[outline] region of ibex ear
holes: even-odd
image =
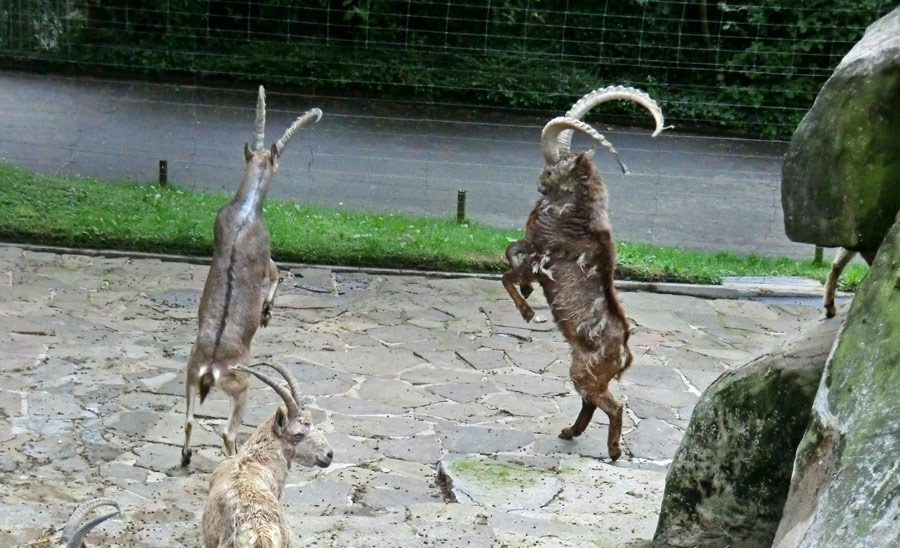
[[[594,155],[594,150],[589,150],[579,154],[575,159],[570,173],[579,174],[589,174],[593,168],[592,162],[591,161]]]
[[[252,151],[251,151],[248,143],[245,143],[244,149],[245,161],[248,162],[251,160],[252,156]]]
[[[270,150],[270,162],[273,166],[274,165],[276,158],[277,160],[278,154],[277,143],[273,143]]]
[[[287,417],[282,407],[278,407],[275,416],[272,429],[273,433],[276,437],[280,437],[284,431],[286,427],[287,423]]]

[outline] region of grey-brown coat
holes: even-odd
[[[278,269],[271,257],[269,235],[263,219],[262,207],[271,179],[278,169],[278,160],[286,144],[299,128],[321,117],[321,110],[313,109],[298,118],[279,140],[268,149],[263,148],[265,117],[264,89],[260,86],[258,99],[254,150],[245,144],[245,166],[243,178],[234,198],[219,209],[214,226],[214,247],[212,260],[199,305],[199,329],[188,363],[185,384],[186,405],[185,438],[182,450],[182,466],[189,465],[191,458],[190,441],[193,424],[195,397],[199,394],[201,404],[214,386],[225,392],[231,399],[230,416],[223,435],[225,453],[230,456],[235,453],[237,431],[244,413],[248,381],[246,374],[232,367],[238,364],[249,365],[251,341],[259,326],[267,326],[279,278]]]

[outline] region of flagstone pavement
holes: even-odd
[[[620,293],[633,327],[631,345],[636,363],[611,389],[626,405],[623,458],[613,464],[606,456],[606,416],[598,412],[587,433],[572,442],[559,439],[556,433],[575,418],[581,404],[568,379],[569,352],[538,293],[531,297],[543,322],[524,323],[497,280],[340,272],[325,268],[297,268],[284,273],[269,327],[259,329],[251,349],[255,361],[277,361],[288,366],[301,381],[305,405],[334,448],[334,463],[327,469],[292,468],[283,499],[295,546],[338,547],[422,546],[471,547],[641,546],[654,532],[666,471],[700,394],[719,374],[774,344],[821,314],[812,307],[631,292]],[[120,502],[126,515],[103,524],[90,535],[91,546],[142,547],[199,546],[200,518],[211,472],[223,458],[218,434],[227,415],[228,399],[216,390],[198,410],[193,464],[186,470],[179,467],[184,407],[184,369],[196,332],[197,303],[208,267],[149,259],[108,258],[34,252],[0,245],[0,546],[15,546],[54,536],[78,502],[103,494]],[[276,409],[278,396],[254,380],[241,438]]]

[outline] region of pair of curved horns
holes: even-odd
[[[76,508],[64,527],[60,545],[69,548],[80,548],[86,535],[95,527],[105,521],[121,514],[121,509],[118,503],[108,498],[100,497],[84,502]],[[115,508],[115,511],[105,515],[97,517],[82,524],[82,520],[93,510],[102,506],[111,506]]]
[[[298,416],[300,412],[299,399],[300,401],[299,384],[295,378],[288,369],[277,363],[258,363],[248,367],[241,365],[235,366],[236,369],[250,373],[269,386],[281,397],[287,408],[289,416],[292,417]],[[265,365],[277,371],[287,382],[290,390],[286,389],[277,381],[255,369],[256,366]]]
[[[564,117],[560,117],[550,121],[542,133],[542,149],[546,162],[550,164],[558,162],[561,154],[569,152],[573,130],[578,130],[587,133],[613,154],[625,174],[629,171],[619,157],[614,147],[600,134],[588,125],[581,122],[581,118],[591,110],[600,104],[613,100],[626,100],[634,102],[646,108],[653,116],[656,126],[652,136],[656,136],[664,130],[664,118],[661,110],[657,103],[646,93],[634,88],[622,86],[611,86],[597,89],[584,96],[571,107]]]
[[[275,144],[277,154],[280,155],[287,144],[298,130],[311,121],[317,122],[321,119],[323,112],[317,108],[313,108],[297,118],[291,126],[287,129],[283,135]],[[265,145],[265,112],[266,108],[264,87],[259,85],[254,132],[253,151],[262,150]]]

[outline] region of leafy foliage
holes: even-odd
[[[740,4],[685,0],[471,0],[461,3],[433,0],[270,0],[260,3],[219,0],[167,0],[166,5],[146,0],[87,0],[79,2],[55,0],[47,3],[21,2],[13,6],[24,13],[5,13],[9,21],[34,21],[0,36],[0,54],[8,59],[51,61],[92,73],[102,71],[150,76],[164,73],[288,84],[314,91],[391,95],[426,100],[545,109],[556,113],[591,88],[614,83],[640,86],[659,98],[668,116],[682,125],[711,124],[749,134],[788,137],[839,60],[861,36],[865,27],[892,7],[882,0],[804,0],[798,5],[787,0],[754,0]],[[607,115],[628,115],[632,108],[610,105]]]

